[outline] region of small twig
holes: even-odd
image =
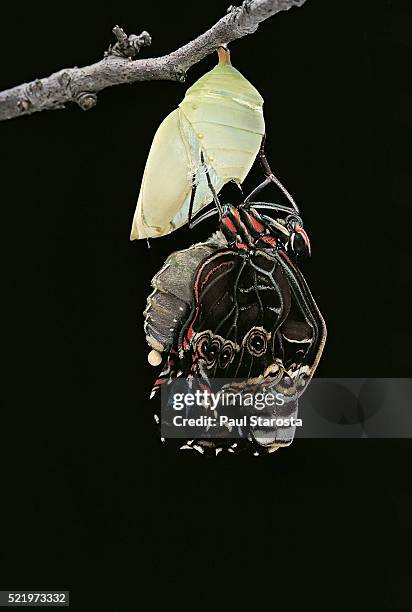
[[[142,46],[149,46],[151,43],[151,37],[148,32],[144,31],[139,35],[133,35],[127,36],[127,35],[122,28],[116,25],[112,31],[115,35],[118,42],[113,47],[109,45],[109,49],[105,53],[105,57],[112,55],[119,56],[117,57],[134,58],[139,53]]]
[[[241,7],[230,7],[227,14],[204,34],[177,50],[163,57],[133,61],[142,46],[150,44],[151,38],[147,32],[129,36],[117,25],[113,30],[118,41],[106,52],[103,60],[86,67],[64,69],[47,77],[17,86],[0,93],[0,121],[45,110],[64,108],[67,103],[76,102],[84,111],[92,108],[97,102],[97,92],[115,85],[150,80],[165,80],[184,81],[187,70],[219,47],[256,31],[260,23],[277,13],[295,6],[302,6],[306,0],[245,0]]]

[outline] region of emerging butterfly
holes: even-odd
[[[152,395],[164,384],[175,378],[187,378],[202,388],[212,389],[215,379],[225,379],[224,390],[235,389],[242,393],[259,390],[281,392],[288,400],[289,414],[296,413],[298,398],[306,388],[318,365],[326,339],[325,322],[297,265],[299,254],[310,254],[310,243],[294,200],[272,172],[266,159],[263,141],[259,154],[266,176],[265,180],[238,206],[221,203],[215,191],[206,166],[204,172],[216,207],[192,221],[193,225],[214,214],[219,214],[219,230],[207,240],[172,254],[152,280],[153,292],[148,298],[144,325],[147,342],[152,349],[148,361],[154,365],[159,365],[165,354],[163,370],[156,380]],[[248,438],[253,444],[270,452],[293,441],[293,432],[283,436],[277,430],[265,431],[258,427],[248,432]],[[253,201],[262,189],[271,183],[278,185],[289,199],[290,206]],[[217,451],[223,447],[230,450],[233,440],[205,439],[184,447]],[[261,209],[275,212],[275,218],[259,213]]]

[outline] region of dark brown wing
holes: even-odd
[[[323,320],[302,275],[282,251],[272,250],[257,250],[253,253],[232,249],[216,251],[200,265],[194,281],[194,304],[191,314],[181,332],[177,348],[180,355],[189,354],[188,365],[193,373],[200,361],[205,365],[209,378],[246,379],[248,385],[259,384],[279,378],[279,371],[283,370],[284,383],[298,395],[304,390],[318,363],[325,339],[325,329]]]

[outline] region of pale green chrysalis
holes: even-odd
[[[217,193],[232,179],[240,185],[247,175],[256,157],[264,134],[263,99],[257,90],[230,63],[228,50],[219,49],[219,64],[202,77],[188,89],[179,107],[166,117],[157,130],[148,156],[132,226],[131,240],[163,236],[187,223],[192,187],[197,184],[193,207],[193,216],[214,199],[207,183],[206,165],[213,185]],[[204,164],[200,161],[203,153]]]

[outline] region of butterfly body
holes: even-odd
[[[216,389],[216,383],[222,391],[254,392],[258,391],[283,393],[296,411],[297,400],[307,386],[317,366],[326,339],[326,326],[297,264],[298,256],[293,247],[297,237],[301,238],[307,252],[311,249],[298,215],[290,215],[284,219],[273,219],[259,214],[253,206],[224,205],[222,209],[219,232],[206,241],[177,253],[181,260],[180,271],[185,270],[190,297],[169,329],[170,335],[168,345],[163,347],[168,353],[164,369],[155,383],[154,391],[172,379],[180,376],[196,380],[200,388]],[[156,305],[160,288],[164,300],[165,289],[176,293],[175,282],[178,274],[170,258],[154,280],[150,306],[146,311],[146,326],[154,333]]]

